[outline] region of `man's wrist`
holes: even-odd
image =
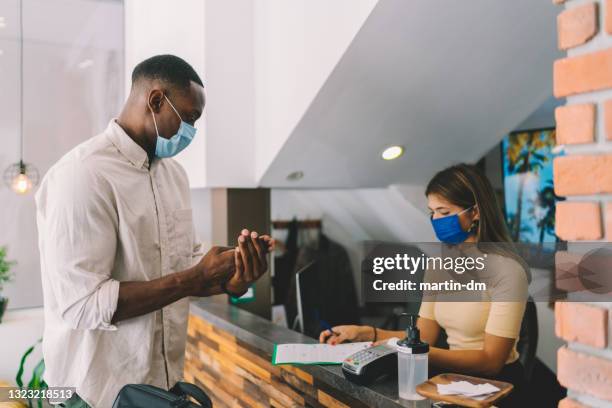
[[[184,295],[184,297],[193,296],[199,296],[202,291],[202,284],[200,274],[198,270],[194,267],[193,267],[177,274],[178,285],[181,289],[181,291]]]

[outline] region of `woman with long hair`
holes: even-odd
[[[442,328],[446,331],[449,349],[431,347],[429,356],[430,372],[456,372],[503,380],[513,383],[515,387],[514,404],[520,392],[524,375],[516,347],[525,308],[524,298],[515,298],[498,301],[487,300],[472,302],[437,301],[429,297],[421,303],[417,325],[420,330],[421,338],[432,346],[436,344]],[[476,166],[461,163],[438,172],[427,185],[425,193],[428,203],[432,225],[438,239],[444,243],[456,246],[466,243],[478,248],[487,253],[487,264],[498,276],[494,280],[497,287],[512,287],[510,291],[514,293],[527,293],[528,269],[514,250],[510,236],[491,184]],[[404,338],[404,332],[383,330],[368,326],[351,326],[345,325],[322,331],[319,342],[333,344],[349,341],[379,341],[395,337]]]

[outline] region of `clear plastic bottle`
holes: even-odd
[[[410,315],[410,323],[406,331],[406,338],[397,343],[398,357],[398,386],[399,398],[407,400],[421,400],[426,398],[416,393],[416,386],[424,382],[428,379],[428,359],[429,345],[420,340],[420,334],[419,330],[416,326],[416,316]]]

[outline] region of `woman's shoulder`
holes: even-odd
[[[488,266],[505,269],[510,273],[525,273],[525,269],[523,265],[516,259],[512,256],[503,254],[495,253],[486,253],[487,260],[486,262]]]
[[[486,264],[491,286],[491,290],[498,293],[512,294],[511,297],[517,299],[507,299],[510,300],[524,300],[524,295],[527,293],[528,281],[529,283],[527,267],[512,256],[493,253],[487,254]]]

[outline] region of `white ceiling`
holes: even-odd
[[[263,186],[300,188],[309,187],[378,187],[393,184],[422,184],[437,171],[453,162],[477,160],[508,132],[516,128],[544,104],[544,114],[551,116],[552,62],[560,55],[556,47],[556,8],[550,0],[473,0],[461,2],[442,0],[381,0],[375,8],[261,180]],[[405,156],[393,162],[385,162],[379,158],[381,150],[389,144],[400,144],[406,147]],[[305,172],[304,178],[297,182],[286,181],[286,175],[298,170]]]

